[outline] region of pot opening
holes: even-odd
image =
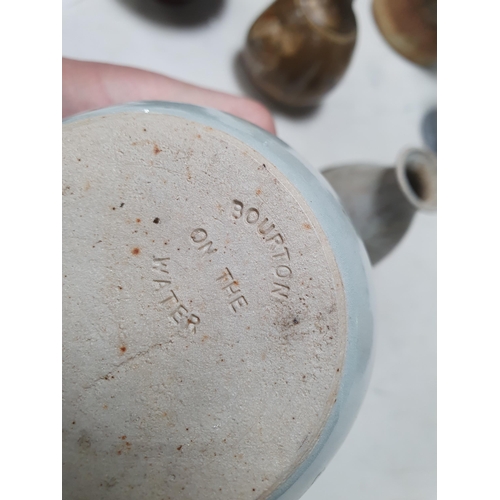
[[[398,162],[397,169],[398,178],[401,188],[410,202],[418,209],[432,211],[436,209],[437,203],[437,168],[435,156],[431,153],[423,150],[415,149],[404,151]]]

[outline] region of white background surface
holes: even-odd
[[[349,436],[329,466],[305,495],[302,500],[432,500],[436,494],[436,216],[417,215],[401,245],[373,271],[377,304],[378,334],[373,375],[365,402]],[[408,146],[422,146],[421,122],[425,114],[436,102],[436,76],[404,60],[389,47],[379,33],[372,18],[369,0],[355,0],[354,5],[359,27],[358,42],[348,72],[338,86],[325,98],[321,107],[309,114],[293,117],[274,109],[278,135],[317,168],[358,161],[391,164],[401,148]],[[67,57],[129,65],[159,72],[196,84],[241,95],[246,93],[235,71],[235,61],[252,21],[270,4],[270,0],[225,0],[220,11],[210,21],[194,26],[178,26],[149,18],[130,7],[126,0],[63,0],[63,55]]]

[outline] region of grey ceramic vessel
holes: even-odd
[[[337,193],[353,224],[364,243],[372,264],[376,264],[394,249],[404,236],[414,216],[417,211],[431,212],[437,209],[437,165],[435,155],[430,151],[413,148],[401,152],[394,167],[383,167],[375,165],[358,164],[326,168],[322,173]]]
[[[349,167],[325,172],[344,204],[345,210],[327,181],[278,138],[242,120],[214,110],[183,104],[144,101],[83,114],[64,121],[63,139],[63,495],[69,499],[244,499],[297,500],[322,472],[347,435],[363,399],[371,370],[374,328],[369,260],[357,231],[363,239],[373,262],[377,262],[399,241],[416,209],[435,206],[433,167],[425,152],[406,151],[395,168]]]

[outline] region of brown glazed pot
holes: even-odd
[[[255,21],[248,34],[246,46],[243,52],[243,62],[252,81],[263,93],[283,104],[295,107],[304,107],[318,104],[323,95],[333,88],[344,74],[350,62],[356,39],[356,22],[352,7],[352,0],[277,0]]]
[[[400,54],[414,63],[424,66],[432,66],[436,64],[437,56],[437,0],[373,0],[373,12],[375,20],[382,34],[390,45]]]

